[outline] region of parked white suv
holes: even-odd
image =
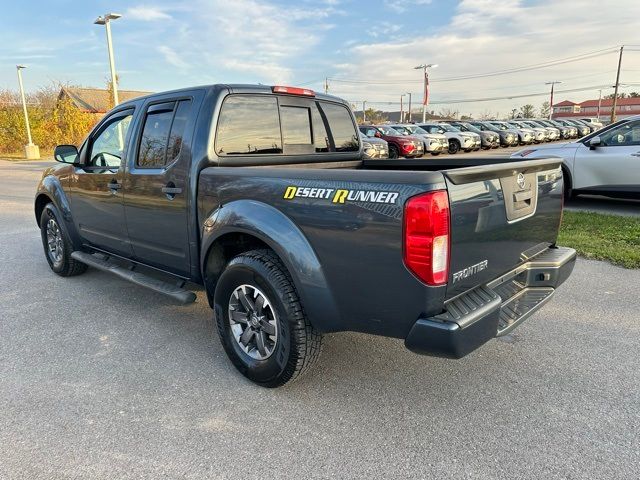
[[[640,198],[640,115],[619,121],[578,140],[570,143],[550,145],[523,149],[514,153],[511,158],[530,159],[553,156],[561,157],[563,161],[562,169],[564,180],[565,196],[568,198],[574,195],[585,193],[624,198]]]
[[[421,123],[416,125],[430,133],[441,133],[447,138],[448,144],[448,151],[450,154],[454,154],[461,150],[468,152],[475,150],[479,150],[481,147],[481,138],[478,134],[470,132],[462,132],[457,128],[447,124],[433,123]]]

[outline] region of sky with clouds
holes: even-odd
[[[209,83],[257,83],[299,85],[321,90],[325,77],[329,77],[330,93],[385,110],[397,109],[400,95],[409,91],[418,103],[422,94],[421,73],[412,67],[424,63],[438,63],[439,67],[431,71],[431,110],[454,109],[463,114],[504,113],[527,102],[539,106],[546,96],[457,103],[461,101],[546,92],[545,81],[558,80],[557,90],[586,90],[556,94],[556,100],[597,98],[599,87],[610,93],[617,63],[616,46],[629,44],[623,58],[621,82],[626,85],[621,91],[640,91],[640,39],[637,34],[640,4],[637,0],[562,0],[222,0],[87,1],[54,0],[31,0],[5,4],[0,22],[0,88],[16,88],[15,63],[28,64],[24,77],[27,91],[55,82],[103,88],[109,74],[104,28],[92,23],[98,15],[113,11],[124,15],[112,24],[116,64],[122,89],[157,91]],[[458,78],[566,59],[591,52],[583,60],[505,74],[462,79]]]

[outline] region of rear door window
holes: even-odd
[[[162,168],[171,163],[177,158],[181,150],[185,127],[191,107],[191,100],[183,100],[178,102],[174,101],[148,106],[138,152],[138,156],[136,165],[141,168]]]

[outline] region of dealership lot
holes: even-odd
[[[172,306],[165,298],[96,270],[67,280],[54,275],[46,265],[32,209],[33,192],[44,163],[0,163],[5,186],[0,194],[1,258],[4,274],[0,279],[0,478],[206,478],[359,478],[363,477],[476,478],[634,478],[640,461],[636,435],[640,427],[639,296],[640,271],[626,270],[599,262],[579,260],[572,277],[559,290],[555,299],[513,333],[456,362],[417,356],[405,350],[401,341],[351,333],[327,336],[320,366],[309,376],[281,390],[265,390],[246,381],[229,363],[215,334],[211,312],[200,292],[197,304],[186,307]],[[506,154],[507,149],[483,153]]]

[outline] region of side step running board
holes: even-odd
[[[73,258],[94,268],[115,274],[119,277],[141,286],[148,288],[154,291],[168,296],[172,298],[180,304],[186,304],[193,303],[196,299],[195,293],[172,284],[123,267],[112,261],[84,252],[79,251],[75,251],[70,254]]]

